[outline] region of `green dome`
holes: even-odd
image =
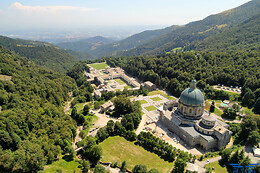
[[[196,82],[194,79],[191,83],[191,87],[184,90],[181,94],[179,101],[184,104],[191,105],[199,105],[204,104],[204,95],[200,90],[196,88]]]

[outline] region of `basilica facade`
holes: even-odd
[[[174,133],[187,144],[194,147],[199,146],[206,150],[210,150],[214,148],[220,149],[228,144],[230,140],[232,132],[228,128],[227,124],[219,120],[208,112],[204,110],[205,106],[205,101],[203,93],[196,87],[196,80],[192,80],[190,87],[186,89],[182,92],[177,105],[170,108],[168,107],[164,107],[163,111],[160,111],[160,117],[159,121],[165,126],[172,132]]]

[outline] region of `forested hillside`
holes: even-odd
[[[69,97],[68,93],[74,90],[76,87],[75,81],[71,78],[65,75],[38,66],[31,62],[27,59],[19,56],[12,52],[0,46],[0,72],[1,76],[0,81],[0,165],[0,172],[37,172],[45,164],[53,162],[59,153],[74,153],[71,144],[76,134],[76,123],[69,115],[65,115],[63,111],[63,104]]]
[[[123,40],[119,41],[109,44],[101,46],[89,52],[90,53],[95,56],[99,57],[104,56],[114,56],[118,55],[119,51],[126,51],[151,41],[156,38],[162,35],[169,33],[177,28],[181,27],[179,26],[174,26],[175,25],[162,29],[146,31],[133,35]]]
[[[30,40],[15,39],[7,38],[9,37],[0,36],[0,44],[22,56],[26,57],[34,62],[39,65],[47,67],[56,71],[64,73],[68,70],[72,68],[74,64],[75,64],[79,61],[76,57],[71,55],[71,54],[65,52],[65,50],[56,47],[48,43],[42,42],[28,41]]]
[[[92,50],[94,50],[103,45],[108,44],[114,42],[114,41],[108,38],[103,37],[99,36],[95,36],[97,37],[86,38],[88,39],[82,39],[77,41],[69,42],[64,42],[56,44],[58,46],[63,48],[68,49],[79,52],[88,52]]]
[[[259,14],[243,22],[242,23],[214,36],[209,37],[202,41],[197,43],[194,43],[191,47],[191,49],[200,50],[221,51],[226,51],[247,50],[260,50],[260,41],[259,37],[260,25],[260,12]]]
[[[225,11],[221,13],[214,15],[209,16],[201,21],[192,22],[188,24],[183,27],[176,29],[169,33],[161,36],[145,44],[139,46],[128,51],[121,52],[121,55],[125,56],[144,55],[151,55],[160,54],[172,51],[175,48],[181,47],[184,48],[188,46],[194,42],[200,41],[208,37],[222,32],[232,27],[241,23],[258,14],[260,10],[260,0],[253,0],[239,7]]]
[[[138,78],[143,81],[147,81],[148,80],[154,83],[159,87],[167,89],[175,96],[179,97],[182,91],[189,86],[191,80],[194,79],[198,80],[198,87],[204,90],[207,98],[216,99],[229,99],[223,91],[212,90],[214,89],[208,85],[224,84],[226,86],[238,86],[243,87],[242,96],[249,97],[243,99],[248,106],[251,107],[255,104],[258,98],[260,104],[259,94],[260,82],[260,65],[259,52],[257,51],[248,53],[246,52],[226,53],[218,52],[199,52],[191,51],[189,52],[185,52],[174,54],[170,54],[159,56],[149,56],[107,58],[106,61],[112,67],[117,66],[121,67],[128,73]],[[250,103],[246,102],[246,100],[250,100]]]

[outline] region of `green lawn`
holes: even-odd
[[[86,103],[79,103],[74,106],[77,108],[77,112],[79,113],[84,107],[84,104]],[[69,111],[70,115],[72,111],[72,110],[71,108]]]
[[[153,111],[158,109],[154,106],[146,106],[148,107],[143,107],[148,111]]]
[[[154,97],[150,99],[154,101],[158,101],[163,100],[159,97]]]
[[[215,107],[214,113],[219,116],[220,116],[224,113],[222,111],[216,108]]]
[[[86,121],[87,119],[89,123],[89,124],[86,129],[83,130],[87,133],[85,134],[88,134],[89,130],[92,126],[91,124],[95,123],[98,119],[99,118],[95,115],[93,115],[90,113],[86,116],[84,116]]]
[[[170,100],[175,100],[175,98],[171,96],[169,96],[161,91],[157,90],[155,90],[150,92],[149,91],[148,96],[156,95],[159,94],[164,96],[168,98]]]
[[[224,167],[220,166],[218,161],[216,162],[214,162],[206,165],[205,167],[209,167],[210,165],[211,169],[213,166],[214,168],[213,172],[216,173],[228,173],[227,169],[225,168],[227,167]]]
[[[138,101],[142,104],[144,104],[149,103],[145,100],[140,100]]]
[[[66,156],[63,156],[62,158],[57,161],[56,161],[49,165],[44,166],[44,171],[42,172],[47,173],[54,173],[57,172],[55,171],[59,169],[64,173],[71,173],[75,171],[76,173],[80,173],[82,172],[80,168],[78,168],[79,164],[79,163],[74,160],[72,161],[66,161]],[[65,157],[65,161],[64,159]]]
[[[97,63],[93,64],[90,64],[88,65],[98,70],[103,69],[105,69],[108,65],[105,63]]]
[[[238,100],[238,99],[240,95],[239,93],[232,92],[228,91],[224,91],[228,93],[230,97],[230,101],[233,101]]]
[[[123,85],[126,84],[122,79],[114,79],[119,85]]]
[[[104,156],[101,160],[105,162],[117,162],[121,164],[121,162],[126,161],[127,165],[127,168],[131,170],[133,169],[135,165],[139,164],[143,164],[147,166],[147,167],[149,171],[152,167],[158,170],[163,173],[166,173],[171,171],[174,164],[165,161],[155,154],[145,150],[141,147],[134,144],[134,142],[130,142],[126,140],[122,137],[114,136],[115,137],[110,137],[104,141],[99,144],[102,147],[103,151],[103,156]]]
[[[123,87],[126,89],[131,89],[132,87],[128,85],[128,86]]]

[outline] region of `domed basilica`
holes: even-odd
[[[181,94],[178,103],[176,107],[168,103],[164,104],[164,110],[160,112],[160,122],[170,130],[170,131],[174,133],[187,144],[194,147],[199,146],[206,150],[210,150],[214,148],[220,149],[228,144],[230,140],[232,132],[228,130],[228,125],[225,123],[219,120],[208,112],[204,110],[205,106],[205,101],[203,93],[198,89],[196,87],[196,80],[192,80],[190,88],[185,89]]]

